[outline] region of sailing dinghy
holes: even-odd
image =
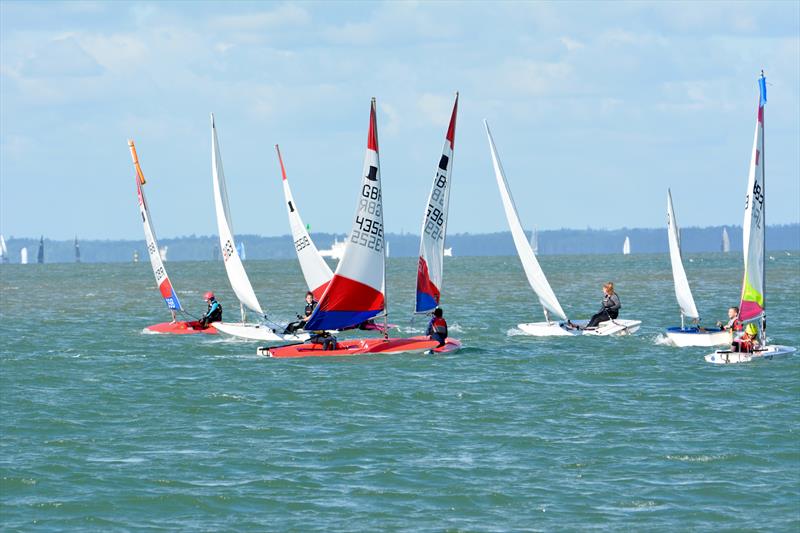
[[[217,334],[216,329],[212,326],[203,328],[198,321],[180,321],[176,320],[176,314],[184,311],[168,276],[161,258],[143,187],[147,183],[141,169],[133,140],[129,140],[128,143],[136,174],[135,179],[137,188],[138,204],[143,224],[146,243],[153,271],[159,291],[172,315],[172,321],[156,324],[147,327],[143,330],[148,333],[177,334]],[[76,239],[76,252],[77,250],[77,237]]]
[[[220,245],[227,275],[232,288],[240,303],[242,323],[226,322],[215,322],[214,326],[221,332],[238,337],[269,342],[280,342],[302,340],[309,336],[305,334],[297,335],[288,335],[281,333],[284,327],[266,322],[266,316],[258,300],[245,270],[234,239],[226,185],[218,139],[213,114],[211,118],[212,140],[212,176],[214,199]],[[264,318],[262,322],[246,322],[246,308]]]
[[[376,115],[376,103],[374,97],[371,102],[368,138],[358,202],[351,231],[347,240],[343,255],[332,278],[305,327],[308,331],[340,330],[352,327],[382,314],[385,319],[387,312],[385,285],[385,265],[386,255],[382,203],[382,193]],[[346,340],[337,340],[335,346],[330,343],[327,350],[323,339],[313,342],[269,348],[263,347],[258,349],[257,353],[278,358],[320,356],[348,356],[357,354],[444,352],[456,350],[459,345],[455,341],[437,349],[437,342],[426,337],[398,338],[391,340],[385,332],[384,337]]]
[[[687,317],[696,324],[701,320],[695,304],[682,261],[680,243],[680,234],[674,212],[671,191],[668,190],[667,201],[667,222],[669,249],[675,292],[681,315],[681,327],[669,327],[665,333],[672,343],[678,347],[697,346],[715,346],[728,344],[731,340],[731,333],[718,328],[707,329],[694,325],[686,325],[685,321]]]
[[[707,362],[715,364],[728,364],[748,362],[758,359],[771,359],[776,356],[789,355],[797,350],[793,347],[778,345],[770,345],[766,336],[765,235],[765,208],[766,202],[765,189],[764,142],[764,111],[767,100],[766,81],[762,70],[759,80],[759,98],[755,134],[748,177],[743,227],[743,241],[744,273],[738,319],[742,324],[760,322],[757,348],[750,352],[739,352],[732,349],[718,350],[704,357]]]
[[[639,329],[642,321],[614,319],[602,322],[595,329],[584,329],[570,328],[568,323],[584,327],[589,321],[569,321],[542,270],[524,231],[499,158],[489,127],[488,122],[484,121],[496,179],[507,219],[514,242],[529,284],[538,297],[544,313],[546,322],[527,323],[519,324],[519,329],[531,336],[565,336],[592,335],[596,336],[625,335],[631,334]],[[552,314],[557,320],[551,320]]]

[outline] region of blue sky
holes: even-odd
[[[209,112],[215,112],[236,233],[278,235],[289,233],[273,144],[280,143],[295,198],[312,231],[347,232],[355,205],[365,145],[370,97],[376,96],[387,232],[417,232],[441,147],[455,90],[461,91],[451,198],[450,232],[492,232],[506,229],[481,119],[488,118],[524,225],[541,229],[645,227],[664,226],[666,189],[671,186],[679,225],[740,224],[755,118],[758,72],[764,67],[770,87],[766,121],[767,217],[770,224],[800,222],[800,2],[497,3],[462,2],[311,3],[22,3],[0,2],[0,230],[4,235],[62,238],[141,238],[127,138],[134,138],[148,183],[147,194],[159,236],[216,233],[211,186]]]

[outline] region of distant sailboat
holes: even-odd
[[[4,235],[0,235],[0,261],[3,263],[8,263],[9,261],[8,252],[5,240],[3,236]]]
[[[74,243],[75,262],[77,263],[81,263],[80,247],[78,241],[77,236],[75,236]]]
[[[160,258],[162,262],[166,262],[167,260],[168,251],[168,247],[169,246],[165,245],[159,248],[159,252]]]
[[[346,246],[346,241],[340,241],[335,237],[330,249],[319,250],[319,255],[323,257],[328,257],[337,261],[341,260]]]
[[[132,258],[134,263],[138,263],[139,261],[139,254],[138,250],[134,250],[133,252],[133,256]]]
[[[730,251],[730,241],[729,236],[727,230],[728,229],[724,227],[722,232],[721,251],[724,253],[729,253]]]
[[[37,263],[40,264],[44,264],[44,245],[43,236],[41,236],[37,254]]]
[[[628,236],[626,236],[625,239],[623,246],[623,255],[630,255],[631,251],[631,247],[630,240]]]
[[[23,247],[20,251],[20,264],[28,264],[28,252],[27,247]]]
[[[534,254],[538,255],[538,233],[536,228],[534,227],[532,231],[530,243],[532,249],[534,253]]]
[[[237,245],[237,251],[242,261],[246,261],[246,253],[245,246],[244,242],[238,242]]]
[[[444,257],[452,257],[453,255],[453,247],[449,247],[444,249],[444,254],[443,252]]]

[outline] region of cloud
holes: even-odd
[[[420,112],[420,115],[430,121],[430,123],[439,126],[446,126],[448,125],[452,108],[453,96],[435,95],[430,93],[426,93],[417,98],[417,106]]]
[[[215,22],[217,26],[225,29],[239,31],[249,31],[262,30],[285,26],[301,26],[309,23],[311,18],[308,12],[301,7],[295,4],[284,4],[271,11],[267,11],[237,15],[230,15],[218,17]]]
[[[82,48],[76,39],[69,37],[52,40],[41,47],[22,65],[20,72],[23,76],[34,78],[69,77],[88,77],[101,75],[104,71],[103,67],[88,53]]]

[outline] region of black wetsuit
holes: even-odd
[[[201,318],[200,323],[203,327],[207,327],[209,323],[221,321],[222,319],[222,307],[216,299],[211,299],[208,303],[208,309],[206,314]]]
[[[284,332],[286,334],[293,333],[300,329],[304,326],[305,322],[298,320],[299,321],[292,322],[288,324]],[[312,303],[307,303],[304,310],[304,316],[307,318],[311,316],[318,303],[316,300],[312,299]]]
[[[599,312],[592,316],[586,327],[597,327],[601,322],[617,318],[621,307],[621,303],[618,295],[615,293],[611,295],[604,295],[601,309]]]

